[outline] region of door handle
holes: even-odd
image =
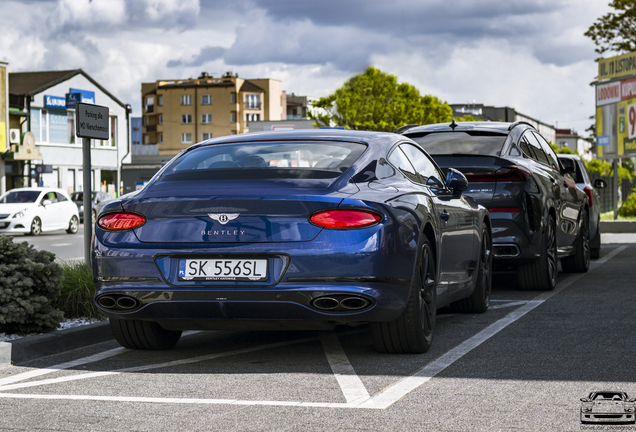
[[[445,209],[441,214],[440,216],[443,221],[446,222],[450,219],[450,215]]]

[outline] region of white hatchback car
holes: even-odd
[[[59,189],[40,187],[23,188],[13,189],[0,196],[0,233],[23,233],[29,235],[38,235],[42,232],[65,229],[70,234],[74,234],[78,231],[79,223],[79,217],[77,205],[71,201],[67,193]]]

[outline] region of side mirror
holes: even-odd
[[[53,203],[51,202],[53,201],[48,200],[44,200],[43,202],[42,200],[42,205],[46,207],[47,206]]]
[[[587,398],[581,398],[580,401],[583,402],[589,402],[589,399]]]
[[[605,180],[601,179],[596,179],[594,182],[594,188],[601,189],[602,189],[607,187],[607,184]]]
[[[462,192],[468,190],[468,181],[464,175],[459,171],[453,168],[449,168],[447,171],[446,182],[446,186],[452,190],[454,195],[462,196],[461,195]]]

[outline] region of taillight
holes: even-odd
[[[486,171],[482,172],[476,171],[467,171],[463,173],[469,182],[475,183],[475,182],[479,183],[484,182],[496,182],[496,177],[495,172],[490,171],[490,172]]]
[[[337,229],[353,229],[369,227],[380,222],[384,218],[379,214],[368,210],[348,209],[336,209],[321,211],[312,215],[308,220],[313,224],[324,228]]]
[[[531,175],[530,171],[524,168],[517,166],[511,166],[507,167],[503,167],[497,170],[496,175],[497,181],[519,181],[524,182],[528,180]]]
[[[107,231],[123,231],[133,229],[143,225],[146,221],[145,217],[135,213],[123,212],[119,212],[115,213],[109,213],[102,216],[98,219],[97,224],[99,227]]]
[[[590,207],[592,207],[594,199],[593,191],[594,190],[589,187],[585,187],[584,190],[588,198],[588,202]]]
[[[503,167],[495,171],[483,171],[475,170],[471,171],[467,170],[462,172],[470,183],[496,182],[501,181],[527,181],[531,176],[530,171],[524,168],[516,166],[511,166],[509,167]]]
[[[489,209],[488,209],[490,213],[502,213],[506,212],[511,213],[518,212],[522,211],[518,208],[491,208]]]

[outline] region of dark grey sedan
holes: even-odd
[[[584,163],[578,155],[564,154],[559,154],[558,157],[564,168],[571,172],[571,175],[574,179],[578,187],[586,193],[589,205],[590,254],[593,259],[599,258],[601,246],[600,217],[600,204],[599,195],[596,189],[606,188],[606,182],[602,179],[597,179],[592,183]]]
[[[91,193],[92,205],[91,203],[92,213],[92,220],[95,221],[96,217],[99,213],[104,204],[114,199],[108,194],[104,192],[98,191],[94,191]],[[81,223],[84,219],[84,214],[83,191],[76,191],[71,194],[71,200],[77,205]]]

